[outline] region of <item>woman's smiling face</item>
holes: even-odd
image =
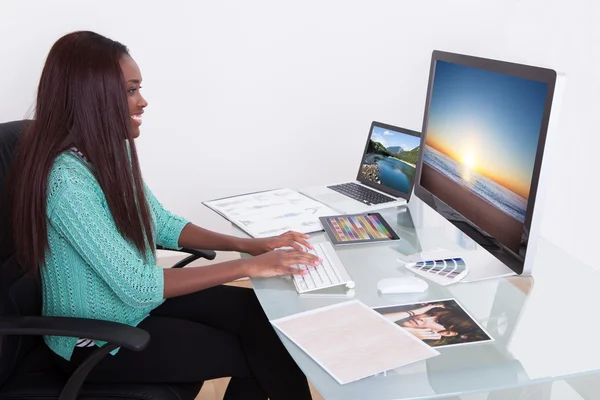
[[[131,138],[137,138],[140,134],[140,127],[142,123],[142,116],[144,109],[148,104],[141,94],[140,92],[142,80],[140,69],[135,61],[129,56],[123,56],[120,61],[121,69],[125,82],[127,93],[128,106],[130,115],[131,131]]]

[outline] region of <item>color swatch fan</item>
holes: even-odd
[[[446,285],[460,281],[468,274],[469,270],[464,260],[461,258],[455,257],[457,258],[452,258],[424,261],[406,263],[405,267],[411,271],[421,276],[441,285]]]

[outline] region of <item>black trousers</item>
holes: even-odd
[[[88,382],[166,383],[193,383],[223,377],[232,377],[225,395],[226,400],[241,399],[302,400],[311,399],[306,378],[285,349],[263,311],[252,289],[229,286],[219,286],[195,293],[168,299],[137,326],[151,333],[151,339],[147,348],[139,353],[122,348],[115,356],[108,355],[93,369],[88,378]],[[57,356],[62,367],[69,372],[78,366],[96,348],[75,348],[70,363]]]

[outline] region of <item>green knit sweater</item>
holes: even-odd
[[[90,170],[91,166],[73,152],[69,151],[58,156],[49,174],[47,200],[48,248],[41,270],[43,298],[43,315],[77,317],[113,321],[135,326],[148,316],[151,311],[163,302],[163,271],[156,264],[154,251],[144,257],[131,242],[121,235],[112,217],[103,192]],[[146,195],[152,216],[155,241],[166,248],[177,249],[179,236],[187,221],[165,210],[146,186]],[[46,336],[44,340],[53,351],[68,361],[71,357],[77,338]],[[97,341],[98,345],[105,343]]]

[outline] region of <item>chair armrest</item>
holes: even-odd
[[[20,317],[10,316],[1,316],[0,321],[0,335],[39,335],[62,336],[93,339],[106,342],[135,351],[141,351],[149,344],[150,334],[139,328],[115,322],[80,318],[32,316]]]
[[[216,256],[216,252],[212,250],[192,249],[187,248],[183,248],[180,250],[175,250],[177,251],[191,254],[199,258],[205,258],[209,260],[213,260]]]
[[[119,347],[123,347],[135,351],[141,351],[149,344],[150,334],[142,329],[115,322],[80,318],[58,317],[28,316],[24,317],[8,316],[1,316],[0,321],[0,335],[40,335],[63,336],[92,339],[107,342],[103,347],[98,348],[82,362],[69,378],[59,396],[59,400],[76,400],[83,383],[96,364],[112,351]]]
[[[187,257],[173,265],[172,268],[179,268],[183,267],[192,262],[200,258],[205,258],[209,260],[215,259],[216,255],[215,251],[210,250],[192,249],[188,248],[176,249],[168,249],[161,246],[157,246],[157,250],[168,250],[191,254]]]

